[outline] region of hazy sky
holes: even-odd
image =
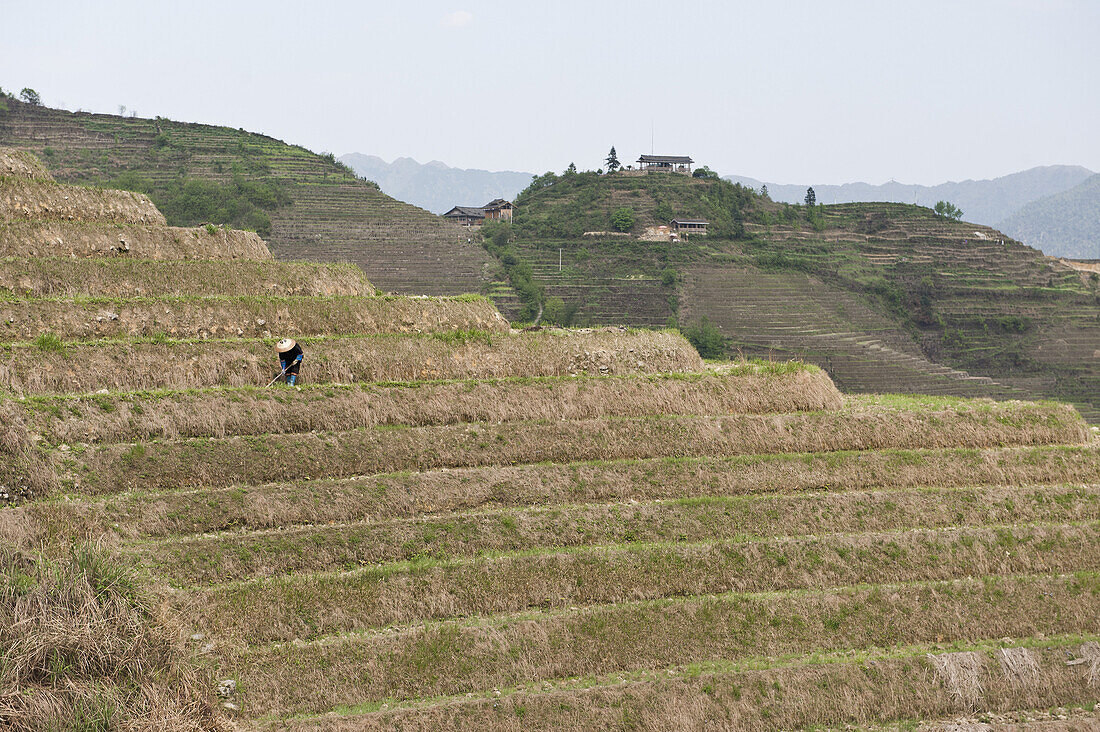
[[[896,0],[707,2],[700,0],[477,2],[472,0],[299,2],[0,0],[0,87],[9,90],[30,86],[50,105],[115,113],[120,103],[142,115],[243,127],[321,151],[439,159],[453,166],[540,171],[599,167],[612,143],[625,161],[649,151],[652,125],[657,153],[687,154],[721,172],[780,182],[837,183],[857,180],[925,183],[991,177],[1042,164],[1079,164],[1100,171],[1100,0]]]

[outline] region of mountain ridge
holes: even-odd
[[[382,157],[360,153],[348,153],[339,157],[339,161],[349,166],[359,175],[375,181],[388,195],[436,213],[443,213],[456,205],[480,205],[496,198],[512,199],[531,182],[532,174],[518,171],[490,171],[479,169],[454,168],[438,160],[420,163],[411,157],[401,156],[388,163]]]
[[[1080,259],[1100,259],[1100,174],[1096,174],[1070,189],[1032,201],[998,224],[997,228],[1012,236],[1031,243],[1049,255]]]
[[[779,202],[802,203],[808,187],[813,187],[819,203],[889,202],[910,203],[930,207],[940,200],[948,200],[961,207],[967,220],[993,226],[1032,201],[1073,188],[1094,174],[1090,169],[1075,165],[1049,165],[1035,167],[991,179],[969,179],[961,181],[949,181],[931,186],[890,181],[880,184],[861,182],[838,184],[778,184],[738,175],[723,176],[728,180],[758,189],[766,184],[770,197]]]
[[[994,178],[948,181],[931,186],[893,181],[875,184],[860,181],[838,184],[812,184],[819,203],[891,202],[916,204],[931,207],[939,200],[950,201],[962,209],[966,220],[999,228],[1002,222],[1008,222],[1008,233],[1038,247],[1049,247],[1048,255],[1064,256],[1073,251],[1090,251],[1086,245],[1063,247],[1057,241],[1075,241],[1083,235],[1069,232],[1057,221],[1045,216],[1046,226],[1016,224],[1014,216],[1030,203],[1073,189],[1095,173],[1080,165],[1047,165],[1030,168]],[[338,159],[360,175],[375,181],[387,195],[437,213],[443,213],[456,205],[479,205],[498,197],[514,200],[535,175],[520,171],[492,171],[475,168],[457,168],[435,159],[423,164],[410,156],[400,156],[389,162],[379,156],[360,153],[347,153]],[[777,202],[801,203],[810,184],[779,184],[744,175],[725,175],[725,179],[757,190],[767,184],[770,197]]]

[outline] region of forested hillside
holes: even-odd
[[[35,151],[58,181],[121,188],[146,193],[173,225],[224,224],[255,230],[267,239],[277,258],[353,262],[361,266],[375,284],[385,291],[443,294],[480,291],[490,259],[462,230],[428,212],[390,198],[328,154],[320,155],[261,134],[217,126],[57,110],[4,98],[0,107],[0,143]]]

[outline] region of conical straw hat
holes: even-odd
[[[285,353],[293,349],[296,345],[295,341],[288,338],[280,339],[276,344],[275,349],[278,353]]]

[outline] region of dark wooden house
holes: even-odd
[[[498,198],[481,207],[456,206],[449,211],[443,214],[444,218],[464,226],[479,226],[487,220],[499,220],[511,222],[513,214],[513,204],[506,200]]]
[[[484,221],[486,217],[484,209],[477,207],[456,206],[442,216],[447,219],[464,226],[474,226],[481,225]]]

